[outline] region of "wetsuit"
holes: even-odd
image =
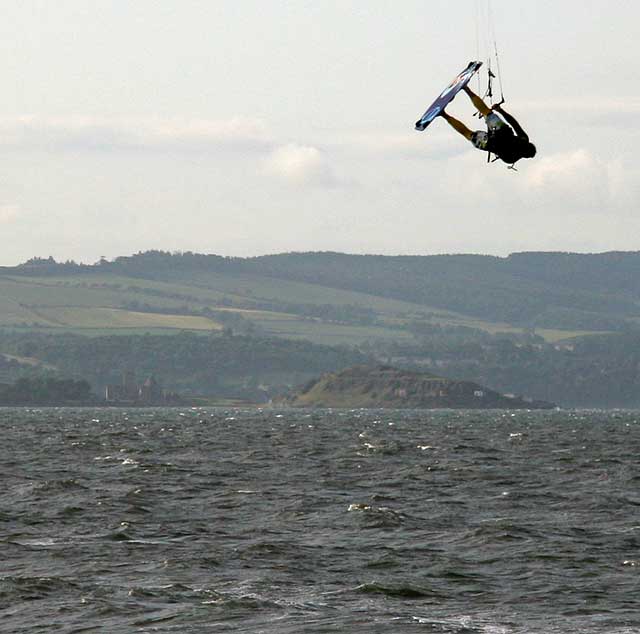
[[[477,131],[472,133],[471,142],[477,148],[491,153],[510,165],[528,155],[527,151],[530,145],[528,136],[513,116],[501,109],[500,113],[508,123],[508,125],[493,111],[485,116],[487,131]]]

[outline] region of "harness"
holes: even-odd
[[[517,139],[518,137],[514,135],[510,126],[496,130],[487,130],[488,137],[487,146],[487,163],[493,163],[499,160],[503,160],[501,156],[491,149],[493,144],[502,135],[506,137],[508,134],[509,142],[510,144],[512,139]],[[508,166],[508,168],[514,171],[519,171],[515,167],[515,162]],[[503,103],[504,99],[499,103]]]

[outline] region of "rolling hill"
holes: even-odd
[[[36,258],[20,266],[0,268],[0,382],[38,371],[91,379],[95,386],[113,382],[126,366],[142,373],[158,372],[168,387],[203,394],[251,396],[260,384],[270,391],[303,382],[315,371],[337,371],[355,363],[373,361],[482,384],[503,393],[527,394],[534,398],[580,406],[635,406],[640,399],[640,253],[615,253],[588,255],[550,253],[515,254],[505,258],[468,255],[436,256],[372,256],[329,253],[294,253],[252,258],[234,258],[186,253],[148,252],[86,266]]]
[[[407,338],[407,325],[417,322],[474,328],[489,332],[534,330],[549,341],[592,332],[617,331],[636,326],[640,318],[640,253],[614,253],[590,255],[547,253],[514,254],[506,258],[473,255],[413,256],[350,255],[335,253],[296,253],[250,258],[228,258],[212,255],[149,252],[90,265],[63,264],[36,259],[19,266],[0,268],[0,326],[16,328],[42,328],[85,333],[205,331],[233,327],[280,337],[301,338],[325,344]]]

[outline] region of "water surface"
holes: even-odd
[[[640,412],[456,412],[175,409],[0,409],[0,632],[252,632],[267,633],[358,632],[466,634],[640,632]]]

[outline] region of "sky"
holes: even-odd
[[[402,0],[171,0],[4,0],[0,34],[0,265],[12,265],[35,256],[89,262],[152,249],[246,256],[293,251],[332,251],[389,254],[483,253],[502,256],[524,250],[595,252],[638,249],[640,232],[640,75],[637,70],[640,5],[633,0]],[[414,123],[447,83],[474,58],[486,59],[494,32],[506,102],[538,148],[538,155],[511,172],[501,161],[487,166],[486,157],[439,118],[424,133],[413,130]],[[461,93],[447,109],[474,129],[483,129],[465,95]]]

